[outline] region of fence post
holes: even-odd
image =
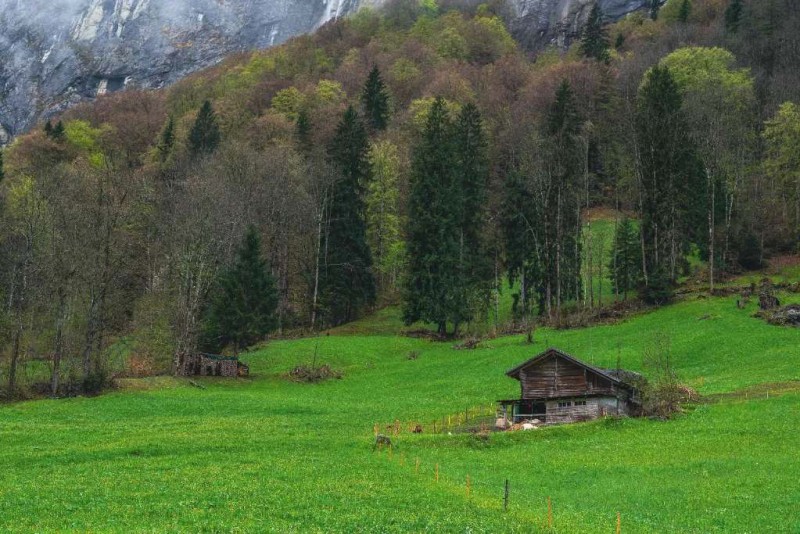
[[[509,502],[509,480],[507,479],[505,480],[504,489],[504,511],[507,511]]]

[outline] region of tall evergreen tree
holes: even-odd
[[[160,135],[157,147],[159,159],[161,163],[165,163],[169,158],[172,153],[175,139],[174,128],[174,120],[172,116],[169,116],[168,120]]]
[[[726,30],[730,33],[737,33],[741,24],[743,11],[743,0],[731,0],[725,12],[725,24]]]
[[[691,13],[692,6],[690,0],[682,0],[680,8],[678,12],[677,19],[680,22],[684,23],[688,22],[689,17]]]
[[[0,182],[4,181],[5,176],[4,171],[3,150],[4,149],[0,148]]]
[[[302,151],[306,152],[310,151],[312,146],[311,131],[311,125],[308,113],[305,109],[301,109],[298,114],[296,122],[296,128],[295,132],[298,146]]]
[[[220,132],[218,122],[214,111],[210,101],[206,100],[201,107],[197,115],[195,122],[190,131],[188,139],[189,151],[192,156],[199,156],[211,154],[218,147],[220,140]]]
[[[52,138],[53,134],[53,127],[52,122],[53,121],[49,120],[45,123],[43,130],[45,134],[48,138]]]
[[[407,232],[408,272],[405,280],[403,313],[406,324],[422,321],[436,324],[439,335],[446,335],[448,320],[460,314],[457,295],[461,230],[459,202],[455,202],[457,187],[452,131],[452,125],[442,98],[436,98],[429,111],[425,127],[413,152],[408,209],[409,216]]]
[[[505,255],[509,281],[516,285],[519,281],[519,290],[514,296],[513,311],[516,318],[527,318],[531,312],[535,294],[538,290],[542,276],[542,242],[541,227],[542,215],[537,198],[531,189],[525,175],[520,171],[515,169],[507,174],[504,190],[501,225],[504,239]]]
[[[51,136],[52,139],[57,142],[62,142],[66,138],[66,134],[65,127],[63,121],[59,120],[54,128],[53,128]]]
[[[587,21],[584,27],[581,42],[581,52],[585,57],[604,62],[608,62],[610,58],[609,51],[609,38],[603,24],[603,14],[599,3],[595,2],[592,7]]]
[[[340,175],[333,186],[328,211],[328,221],[322,246],[323,254],[322,269],[320,275],[320,291],[323,314],[329,324],[335,325],[354,319],[365,306],[373,304],[376,298],[376,285],[372,270],[372,258],[366,237],[365,206],[365,188],[372,176],[368,158],[368,138],[364,123],[351,105],[345,112],[328,149],[329,158]]]
[[[630,218],[624,217],[618,223],[616,227],[612,251],[612,255],[609,265],[609,271],[612,284],[617,295],[622,294],[625,299],[629,291],[636,288],[640,282],[642,269],[641,254],[641,241],[638,229]]]
[[[374,66],[369,75],[362,92],[361,100],[368,125],[374,130],[381,131],[387,127],[389,116],[389,98],[386,86],[382,79],[381,74],[377,66]]]
[[[682,113],[682,98],[675,80],[667,67],[655,66],[646,75],[638,95],[636,120],[637,136],[640,144],[639,179],[641,221],[641,231],[644,248],[643,274],[646,285],[650,286],[654,281],[675,280],[682,265],[693,233],[702,228],[705,196],[697,193],[705,190],[705,179],[689,134],[689,130]]]
[[[259,235],[254,227],[250,225],[237,252],[233,265],[222,273],[219,279],[217,288],[211,299],[206,322],[206,345],[212,350],[217,350],[231,345],[236,353],[262,339],[276,328],[277,324],[276,312],[278,301],[276,286],[267,264],[261,257],[261,244]]]
[[[461,323],[470,321],[478,311],[485,307],[489,295],[492,272],[485,239],[488,172],[488,148],[483,129],[482,119],[479,111],[475,105],[470,103],[463,107],[454,125],[453,138],[454,142],[455,188],[452,201],[457,204],[460,229],[459,256],[458,304],[451,319],[456,333]]]

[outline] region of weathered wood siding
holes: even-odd
[[[629,406],[626,401],[612,397],[594,397],[590,398],[561,399],[546,402],[546,424],[561,423],[566,423],[589,420],[608,415],[629,415]],[[568,403],[568,406],[561,406]]]
[[[605,395],[616,396],[618,388],[610,381],[591,372],[586,369],[567,360],[556,356],[552,356],[521,370],[519,375],[523,399],[534,399],[588,395]]]

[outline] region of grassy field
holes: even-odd
[[[751,316],[754,310],[737,310],[733,298],[690,300],[616,325],[566,331],[538,330],[535,345],[525,345],[521,337],[497,338],[474,350],[453,350],[451,345],[392,335],[399,318],[394,310],[320,338],[276,342],[246,357],[253,374],[249,380],[202,380],[205,390],[171,378],[127,382],[126,389],[99,397],[0,405],[0,531],[133,531],[522,532],[549,531],[547,497],[551,497],[553,532],[613,532],[619,511],[623,532],[800,532],[800,463],[796,462],[800,439],[800,330],[774,328]],[[669,336],[679,377],[712,399],[672,421],[609,420],[522,433],[493,434],[487,442],[466,434],[400,434],[396,452],[371,452],[374,423],[429,421],[518,394],[518,383],[504,376],[505,370],[552,344],[599,365],[641,369],[641,354],[656,331]],[[315,351],[319,360],[345,372],[342,379],[315,385],[292,383],[283,377],[288,369],[312,359]],[[510,479],[509,511],[502,510],[503,482]]]

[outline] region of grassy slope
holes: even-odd
[[[547,345],[556,345],[601,365],[614,366],[618,352],[624,366],[638,370],[651,331],[669,332],[681,377],[705,394],[730,393],[762,384],[800,380],[800,331],[768,326],[735,307],[733,298],[688,301],[614,326],[560,332],[541,330],[535,347],[523,345],[519,337],[499,338],[474,351],[453,351],[450,345],[388,335],[397,316],[386,311],[374,336],[365,323],[350,328],[352,334],[274,343],[247,358],[254,375],[250,381],[206,381],[207,389],[188,387],[185,382],[159,381],[160,389],[118,392],[98,398],[32,402],[0,407],[0,531],[58,530],[131,531],[195,530],[458,531],[531,531],[545,525],[547,495],[553,498],[555,528],[561,532],[611,532],[618,510],[627,532],[796,532],[800,527],[797,452],[800,392],[796,384],[768,387],[697,409],[673,422],[607,421],[492,437],[487,445],[464,435],[402,435],[394,458],[370,450],[373,422],[428,420],[516,394],[518,386],[502,372]],[[317,347],[320,360],[345,370],[345,379],[314,386],[289,383],[279,376],[295,364],[309,360]],[[507,515],[500,510],[503,479],[512,480],[511,507]],[[473,482],[473,497],[465,499],[464,481],[468,474]],[[441,482],[433,482],[434,464],[440,463]],[[410,350],[420,351],[418,360],[406,359]],[[421,473],[415,474],[414,459],[420,459]]]

